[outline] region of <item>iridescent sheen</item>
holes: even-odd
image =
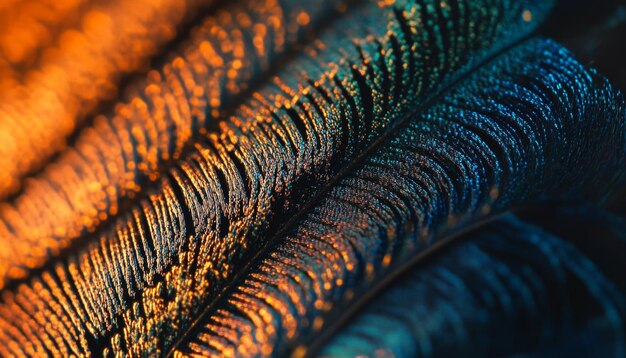
[[[16,348],[10,341],[22,342],[20,350],[28,352],[56,349],[53,353],[86,351],[155,354],[169,349],[194,319],[267,241],[267,235],[283,226],[286,216],[300,209],[341,170],[407,114],[415,112],[487,56],[531,32],[552,6],[542,1],[474,0],[470,1],[398,1],[390,3],[366,2],[341,18],[240,107],[232,117],[213,126],[191,151],[160,177],[140,199],[94,235],[81,236],[82,245],[65,250],[69,243],[35,239],[15,250],[5,249],[5,271],[10,279],[0,309],[0,346],[9,351]],[[130,147],[130,158],[139,154],[144,146]],[[122,165],[118,170],[138,171],[141,167]],[[66,190],[84,193],[86,183]],[[533,21],[523,18],[524,10],[534,12]],[[29,213],[13,217],[22,221]],[[35,310],[44,320],[33,318]],[[34,218],[47,217],[34,211]],[[53,190],[48,195],[65,196]],[[59,341],[51,348],[47,341]],[[49,331],[49,326],[64,327]],[[20,238],[10,242],[18,245]]]
[[[623,97],[601,76],[579,63],[564,48],[546,39],[527,40],[552,10],[554,1],[530,0],[261,0],[239,0],[216,7],[180,47],[165,56],[164,63],[130,86],[126,97],[78,133],[77,140],[36,176],[24,181],[24,191],[0,207],[0,355],[180,356],[188,354],[262,356],[312,353],[307,348],[338,318],[396,274],[455,235],[511,209],[557,197],[575,197],[602,204],[624,186],[626,179],[626,111]]]
[[[440,252],[436,258],[412,269],[365,308],[348,326],[343,329],[318,353],[322,356],[334,357],[379,356],[408,357],[491,356],[507,356],[542,352],[551,356],[612,356],[619,357],[625,355],[626,320],[626,298],[586,255],[564,240],[553,236],[539,228],[509,216],[466,236],[462,242]],[[605,253],[612,248],[604,247]]]
[[[127,208],[132,198],[142,195],[141,190],[159,179],[162,170],[177,160],[199,135],[206,135],[208,128],[241,101],[240,97],[251,87],[270,73],[272,64],[281,60],[326,16],[336,14],[341,1],[323,0],[310,2],[265,0],[261,1],[242,0],[236,1],[208,16],[191,34],[189,39],[166,57],[165,63],[131,85],[126,91],[126,97],[113,105],[113,111],[97,115],[92,125],[81,131],[74,145],[66,150],[39,175],[26,181],[24,191],[14,200],[0,205],[0,288],[7,279],[25,278],[29,270],[41,267],[49,256],[55,256],[95,230],[104,222]],[[306,22],[297,17],[306,13]]]
[[[403,128],[386,139],[327,192],[285,236],[278,237],[222,299],[212,305],[194,333],[179,348],[181,353],[231,351],[244,355],[291,353],[296,356],[305,355],[308,341],[322,332],[329,319],[348,309],[354,301],[394,271],[451,235],[494,214],[551,196],[569,196],[600,200],[624,182],[626,143],[625,105],[622,95],[612,89],[606,80],[577,62],[565,49],[548,40],[535,40],[499,57],[437,100],[429,110],[413,115]]]

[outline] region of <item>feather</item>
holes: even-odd
[[[130,1],[118,0],[90,3],[84,0],[63,1],[47,0],[25,1],[0,11],[0,22],[3,26],[0,44],[0,141],[0,199],[16,192],[23,176],[36,170],[65,145],[67,137],[92,113],[100,102],[113,99],[121,78],[144,70],[149,59],[173,39],[183,23],[189,22],[190,15],[213,4],[212,0],[159,1],[148,0]],[[10,63],[7,70],[2,71],[2,62]],[[47,31],[56,27],[56,35]],[[26,62],[34,62],[29,67]]]
[[[189,40],[173,53],[162,67],[149,73],[146,79],[131,86],[127,100],[114,105],[115,111],[109,115],[98,115],[93,125],[82,132],[74,146],[69,148],[39,176],[29,181],[24,190],[14,201],[0,205],[0,287],[9,279],[25,277],[29,269],[41,267],[47,258],[75,245],[75,240],[96,230],[103,221],[115,216],[129,206],[130,198],[140,195],[141,188],[157,180],[165,162],[177,160],[195,136],[206,133],[208,124],[214,121],[233,104],[246,88],[264,77],[272,62],[280,60],[323,16],[337,12],[338,1],[309,2],[264,0],[235,2],[211,15],[194,31]],[[298,19],[298,14],[307,14],[307,22]]]
[[[626,293],[626,281],[623,277],[624,267],[623,253],[626,252],[626,219],[622,216],[607,211],[586,203],[566,201],[564,202],[554,202],[550,205],[532,206],[517,213],[520,217],[529,222],[558,237],[565,238],[593,261],[622,292]]]
[[[206,307],[275,233],[337,178],[342,169],[355,164],[382,137],[437,100],[445,88],[452,86],[491,55],[529,34],[544,17],[552,4],[541,1],[470,0],[466,1],[399,1],[388,3],[369,2],[348,13],[322,37],[237,110],[232,117],[215,125],[184,158],[179,159],[143,196],[96,233],[81,238],[81,245],[67,250],[54,249],[55,239],[29,243],[36,246],[8,252],[8,274],[18,271],[3,290],[0,311],[0,352],[8,354],[47,352],[54,354],[89,352],[93,354],[121,353],[150,355],[167,352]],[[48,251],[58,254],[49,259]],[[607,93],[610,102],[614,95]]]
[[[442,250],[428,262],[413,267],[369,304],[321,350],[320,356],[383,356],[406,357],[462,356],[506,356],[555,351],[567,347],[566,355],[611,356],[624,356],[626,329],[626,298],[587,256],[566,241],[549,234],[540,228],[511,217],[506,217],[466,235],[462,242]],[[564,228],[564,220],[556,225]],[[622,224],[613,228],[626,229]]]
[[[348,173],[285,235],[277,238],[242,275],[220,300],[209,307],[195,329],[178,347],[178,353],[215,354],[219,352],[235,352],[242,355],[306,355],[307,345],[340,315],[400,269],[437,248],[448,237],[495,214],[553,196],[582,197],[600,201],[623,184],[626,143],[624,99],[600,76],[581,65],[565,50],[551,41],[535,40],[499,57],[442,97],[427,111],[412,117],[404,128],[389,138],[374,152]]]

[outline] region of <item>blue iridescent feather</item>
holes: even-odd
[[[605,79],[576,61],[567,50],[548,40],[533,40],[503,55],[437,100],[429,110],[410,119],[403,128],[391,136],[335,185],[296,225],[288,234],[281,238],[250,268],[237,285],[210,310],[192,338],[181,349],[185,352],[206,352],[250,336],[258,347],[270,346],[276,352],[290,352],[297,356],[306,352],[306,343],[318,335],[357,300],[392,273],[460,230],[498,213],[552,197],[579,197],[601,202],[623,184],[626,147],[624,98]]]
[[[349,325],[344,328],[318,353],[322,356],[336,357],[361,356],[425,357],[467,356],[506,356],[544,353],[559,356],[585,355],[590,356],[624,356],[626,340],[626,298],[584,253],[565,240],[553,236],[540,228],[511,217],[506,217],[477,230],[452,247],[441,250],[435,258],[410,270],[364,309]]]

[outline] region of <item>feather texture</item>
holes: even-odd
[[[583,351],[588,356],[624,356],[626,301],[623,295],[589,258],[570,244],[536,227],[509,216],[478,230],[467,237],[465,241],[439,253],[432,261],[413,268],[369,305],[319,353],[323,356],[391,356],[398,357],[473,356],[505,356],[555,351],[567,347],[560,356],[580,355]]]
[[[117,86],[122,77],[144,70],[151,56],[156,55],[166,43],[174,38],[180,28],[196,11],[214,4],[213,0],[158,1],[151,0],[127,1],[119,0],[88,2],[84,0],[61,1],[37,0],[25,1],[0,11],[0,22],[3,26],[0,44],[0,156],[0,198],[5,198],[17,190],[23,176],[37,169],[65,145],[67,137],[92,113],[100,102],[113,99],[117,92]],[[34,65],[25,67],[22,74],[10,74],[19,63],[33,61]],[[45,25],[54,27],[59,26],[57,36],[50,36]],[[3,59],[13,64],[6,70],[2,70]]]
[[[0,208],[0,287],[6,280],[24,277],[30,269],[41,267],[49,255],[56,256],[64,249],[75,245],[75,240],[95,230],[101,223],[129,206],[129,199],[139,194],[141,188],[157,180],[164,162],[177,160],[194,136],[206,133],[207,126],[221,116],[237,99],[244,90],[263,77],[272,62],[277,61],[305,35],[324,16],[336,12],[340,1],[319,1],[313,2],[264,0],[234,2],[210,16],[193,33],[188,41],[172,54],[161,68],[153,71],[129,89],[128,100],[117,103],[113,114],[97,116],[93,125],[84,130],[74,146],[68,149],[39,176],[28,182],[23,193],[10,203],[3,203]],[[307,16],[306,21],[297,18],[303,14]]]
[[[9,273],[34,263],[35,270],[25,270],[4,289],[0,309],[0,349],[8,354],[47,352],[55,355],[70,352],[157,354],[167,351],[199,314],[267,240],[267,235],[279,229],[286,217],[299,209],[343,168],[409,114],[417,111],[457,78],[491,54],[532,31],[550,8],[550,3],[535,1],[486,0],[482,1],[397,1],[392,4],[369,2],[347,14],[313,45],[230,117],[219,124],[194,146],[193,150],[155,182],[144,197],[92,237],[86,236],[81,246],[46,260],[56,241],[33,242],[35,249],[24,248],[8,255]],[[523,16],[525,10],[535,14],[532,22]]]
[[[626,294],[626,281],[624,277],[624,265],[623,254],[626,250],[626,219],[622,214],[621,216],[586,203],[568,202],[558,202],[551,205],[533,206],[517,213],[519,216],[555,236],[566,239],[573,244],[595,263],[622,292]]]
[[[505,211],[553,198],[572,197],[603,203],[622,188],[626,178],[626,131],[624,98],[601,76],[577,62],[567,50],[548,40],[525,41],[552,9],[554,1],[524,0],[444,0],[346,1],[240,0],[217,9],[164,64],[131,87],[127,99],[99,117],[40,175],[28,181],[23,193],[0,208],[0,355],[232,355],[305,355],[320,347],[316,335],[334,333],[334,320],[342,320],[408,266],[439,249],[450,238]],[[520,229],[509,246],[492,237],[457,246],[440,256],[441,266],[454,271],[483,257],[491,270],[523,264],[498,257],[499,251],[527,247],[530,267],[548,266],[546,275],[535,275],[536,281],[558,279],[554,292],[573,288],[562,273],[589,280],[587,300],[600,302],[604,333],[615,334],[615,353],[623,349],[623,298],[609,281],[616,280],[613,260],[605,278],[577,250],[542,231],[509,218],[486,230]],[[573,332],[565,325],[529,341],[541,345]],[[474,267],[471,290],[492,284],[489,274]],[[325,352],[348,352],[349,330]],[[504,314],[525,312],[527,301],[515,301]],[[593,318],[589,311],[573,307],[572,317]],[[557,252],[563,267],[543,258],[547,252]],[[481,313],[478,306],[462,317],[473,323]],[[415,277],[433,274],[419,269]],[[536,241],[523,236],[534,231]],[[510,297],[505,289],[499,299]]]
[[[292,354],[298,357],[306,352],[306,343],[323,330],[329,319],[353,305],[353,298],[368,292],[391,272],[417,257],[433,244],[484,217],[552,195],[579,196],[600,200],[624,179],[623,163],[626,146],[623,97],[612,89],[605,79],[586,69],[561,47],[549,41],[537,40],[518,48],[494,61],[440,100],[425,113],[412,117],[405,128],[390,138],[327,193],[286,236],[277,239],[273,248],[261,256],[223,298],[210,308],[196,330],[180,348],[180,353],[200,353],[235,352],[245,355]]]

